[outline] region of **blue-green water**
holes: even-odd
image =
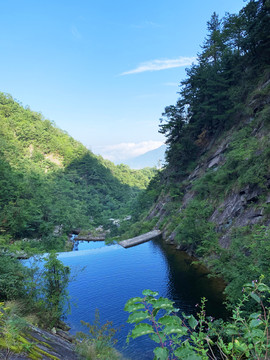
[[[160,295],[172,299],[181,312],[190,313],[195,313],[199,310],[195,305],[200,302],[200,298],[204,296],[208,298],[208,314],[217,317],[223,314],[222,300],[220,293],[221,287],[219,282],[208,279],[204,270],[191,265],[192,260],[185,253],[177,251],[172,247],[164,244],[160,241],[151,241],[132,248],[125,249],[118,245],[107,246],[102,242],[79,242],[77,251],[59,254],[59,259],[66,265],[70,266],[75,279],[68,285],[72,303],[71,314],[67,316],[66,320],[71,327],[71,333],[87,329],[82,327],[80,321],[93,322],[95,313],[95,309],[99,309],[101,322],[112,321],[115,328],[121,328],[117,334],[118,342],[116,346],[128,359],[137,360],[153,359],[153,349],[155,345],[152,341],[145,337],[130,341],[128,348],[125,342],[127,334],[133,327],[125,323],[129,315],[123,310],[126,302],[129,298],[141,295],[143,289],[150,289],[158,291]]]

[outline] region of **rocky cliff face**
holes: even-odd
[[[24,335],[25,339],[24,340],[25,345],[27,345],[25,353],[22,352],[18,353],[12,351],[12,349],[6,349],[0,350],[0,358],[14,360],[40,359],[47,360],[79,360],[79,356],[75,352],[75,347],[72,342],[72,338],[66,332],[62,331],[58,331],[54,334],[50,332],[37,328],[33,326],[29,326]]]
[[[173,216],[177,216],[184,212],[190,202],[195,199],[205,200],[211,204],[213,209],[208,221],[213,223],[219,239],[219,243],[222,248],[228,249],[230,245],[231,234],[234,228],[251,227],[257,224],[269,226],[270,222],[269,210],[270,206],[270,97],[270,79],[258,88],[250,99],[244,116],[239,115],[239,123],[230,130],[211,140],[203,150],[194,170],[184,179],[172,186],[181,188],[181,195],[176,199],[168,192],[162,194],[149,213],[148,219],[158,218],[157,227],[162,227],[164,240],[175,244],[178,223],[174,224],[174,229],[171,220]],[[181,248],[181,243],[176,244]]]

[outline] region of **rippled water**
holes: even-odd
[[[185,253],[177,251],[159,241],[151,241],[132,248],[125,249],[118,245],[107,246],[102,242],[79,242],[77,251],[59,254],[59,259],[66,265],[70,266],[76,279],[70,283],[69,288],[72,304],[71,314],[67,316],[66,321],[70,324],[72,333],[87,329],[82,327],[80,321],[93,322],[96,308],[99,309],[101,322],[112,321],[115,328],[122,328],[117,335],[118,341],[116,347],[126,355],[128,359],[137,360],[153,359],[153,349],[155,344],[147,337],[130,340],[128,348],[125,342],[127,334],[133,327],[125,323],[129,315],[123,310],[126,302],[129,298],[141,295],[143,289],[150,289],[158,291],[160,295],[174,300],[181,312],[196,313],[195,304],[199,303],[202,296],[208,297],[209,315],[218,316],[223,315],[222,299],[220,293],[222,287],[220,283],[207,278],[205,270],[191,265],[192,260]]]

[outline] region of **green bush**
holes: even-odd
[[[95,360],[99,359],[104,360],[118,360],[122,358],[120,354],[113,347],[117,341],[114,337],[117,330],[112,327],[112,322],[108,321],[101,326],[99,312],[96,308],[94,324],[92,324],[82,321],[80,322],[88,329],[88,333],[80,332],[76,332],[76,350],[80,356],[87,360]]]
[[[20,298],[25,297],[25,293],[24,282],[25,279],[28,275],[28,269],[23,266],[19,261],[7,253],[3,252],[0,252],[0,301],[7,300],[16,299]]]
[[[231,243],[229,249],[218,248],[217,251],[218,257],[209,259],[209,264],[215,273],[221,275],[227,284],[225,291],[227,298],[231,304],[235,304],[241,293],[243,283],[249,278],[257,279],[263,272],[268,280],[270,276],[269,260],[270,256],[269,229],[265,226],[257,225],[253,227],[245,227],[234,229],[231,235]]]
[[[217,235],[214,228],[214,224],[208,220],[213,211],[212,206],[205,200],[199,201],[201,200],[194,199],[188,203],[187,207],[181,211],[181,212],[178,216],[179,223],[175,230],[176,234],[175,238],[178,244],[179,244],[183,247],[187,247],[191,251],[199,255],[206,255],[210,252],[216,247],[217,243]]]
[[[128,336],[127,341],[143,336],[149,336],[157,345],[154,351],[154,360],[187,359],[193,360],[226,359],[238,360],[243,359],[268,359],[270,337],[269,330],[270,308],[269,304],[270,288],[262,282],[263,277],[258,281],[253,281],[244,285],[242,298],[233,310],[231,321],[214,320],[210,317],[206,317],[205,308],[205,299],[202,300],[201,311],[195,316],[182,314],[181,318],[176,315],[179,309],[174,308],[173,302],[166,298],[158,297],[158,293],[148,290],[143,290],[143,297],[136,297],[127,301],[124,309],[130,313],[127,323],[134,324],[134,328]],[[245,304],[253,300],[253,308],[251,312],[244,312]]]

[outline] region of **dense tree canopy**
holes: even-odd
[[[270,0],[250,0],[238,14],[226,14],[221,20],[215,12],[207,24],[207,34],[196,62],[186,72],[187,76],[180,84],[179,98],[175,105],[167,106],[160,120],[160,133],[165,134],[167,146],[166,158],[167,164],[161,173],[152,180],[145,193],[139,196],[139,202],[147,215],[140,220],[153,226],[158,226],[169,240],[173,240],[180,248],[198,257],[216,274],[220,274],[227,283],[226,294],[231,302],[237,301],[244,281],[258,279],[261,274],[265,275],[269,284],[269,266],[267,260],[270,255],[268,243],[270,214],[269,208],[270,150],[269,136],[270,122]],[[258,195],[248,200],[244,200],[248,193]]]
[[[131,204],[142,189],[146,187],[154,173],[154,169],[132,170],[128,167],[123,165],[117,166],[108,161],[96,156],[82,145],[41,115],[23,107],[10,96],[0,92],[0,244],[7,244],[17,239],[41,239],[40,244],[45,249],[62,249],[64,241],[60,234],[65,234],[75,228],[90,228],[101,224],[109,226],[109,219],[128,215],[131,210]],[[26,249],[30,244],[29,240],[21,244]]]
[[[181,82],[180,97],[175,106],[168,106],[162,116],[160,128],[160,132],[166,136],[168,145],[167,160],[172,173],[176,176],[183,175],[189,165],[200,152],[200,148],[206,145],[208,140],[222,131],[231,127],[235,122],[235,117],[231,114],[237,114],[240,106],[244,106],[246,96],[253,84],[269,64],[270,54],[270,0],[252,0],[237,14],[227,14],[221,20],[215,12],[207,24],[208,33],[199,55],[197,63],[192,65],[187,71],[187,78]]]

